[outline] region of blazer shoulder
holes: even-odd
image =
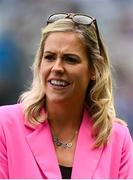
[[[8,105],[0,106],[0,115],[10,114],[14,114],[14,112],[20,112],[21,106],[21,104],[15,104],[11,105]]]
[[[18,121],[22,116],[23,118],[22,108],[21,104],[15,104],[11,105],[8,105],[0,106],[0,125],[13,122]]]
[[[116,118],[115,119],[113,123],[112,131],[111,136],[115,141],[115,142],[119,143],[120,142],[124,142],[125,140],[129,140],[130,139],[131,141],[131,136],[127,125],[128,124],[124,123],[125,122],[120,119]]]
[[[125,122],[122,120],[118,118],[115,118],[113,121],[112,131],[115,133],[117,133],[123,135],[121,134],[126,133],[124,132],[128,130],[128,127],[126,123],[127,122]]]

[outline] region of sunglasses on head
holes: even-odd
[[[50,15],[47,21],[47,24],[52,23],[60,19],[64,19],[66,18],[74,20],[72,21],[78,24],[88,25],[92,25],[90,24],[95,21],[95,18],[91,17],[87,15],[78,14],[68,13],[58,13]]]
[[[74,23],[83,25],[88,26],[90,26],[93,22],[95,25],[96,31],[98,43],[99,45],[100,54],[101,56],[100,41],[100,37],[98,28],[97,24],[96,19],[90,16],[82,14],[66,13],[56,13],[54,14],[53,14],[48,17],[47,24],[52,23],[58,20],[63,19],[67,19],[67,18],[72,20]]]

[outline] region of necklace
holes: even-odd
[[[71,148],[73,145],[73,141],[75,137],[78,132],[77,129],[74,134],[71,139],[72,140],[70,140],[67,142],[62,142],[59,137],[55,136],[53,136],[53,141],[56,146],[61,147],[65,149],[67,148]]]

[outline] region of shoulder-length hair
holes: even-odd
[[[95,138],[95,147],[99,147],[107,143],[112,127],[112,120],[115,115],[114,105],[113,101],[112,84],[112,79],[110,67],[110,62],[102,39],[100,33],[98,38],[96,28],[94,22],[88,27],[84,25],[79,24],[75,24],[72,20],[68,19],[62,19],[48,25],[42,29],[42,34],[40,42],[35,59],[32,70],[33,70],[33,79],[32,84],[29,90],[23,93],[20,97],[20,101],[23,106],[24,113],[29,123],[34,124],[42,123],[47,118],[41,117],[40,111],[45,105],[45,90],[42,84],[39,72],[40,70],[40,66],[43,55],[45,41],[51,32],[71,32],[78,33],[80,38],[82,39],[85,44],[86,49],[88,57],[88,61],[89,61],[95,73],[95,79],[91,81],[86,92],[85,105],[88,110],[89,115],[91,115],[93,120],[93,129],[92,134]]]

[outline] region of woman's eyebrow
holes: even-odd
[[[71,53],[64,53],[64,57],[65,55],[75,57],[79,58],[79,55]]]
[[[47,54],[56,54],[54,52],[50,51],[45,51],[44,49],[44,53]]]

